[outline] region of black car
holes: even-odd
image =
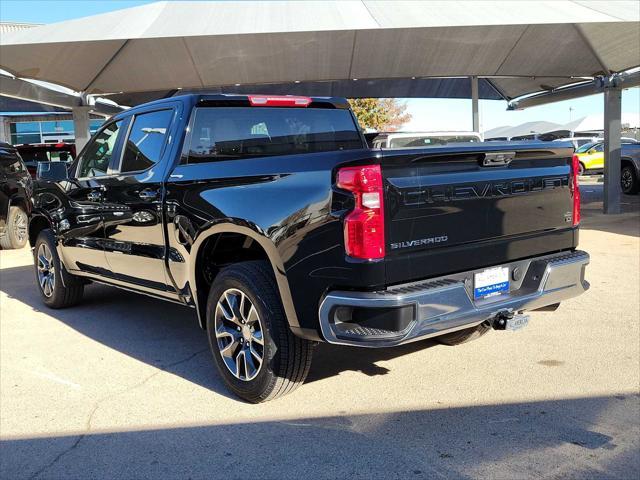
[[[369,149],[345,98],[205,94],[177,96],[133,108],[106,121],[67,170],[62,162],[51,162],[39,174],[29,232],[41,300],[52,309],[70,306],[81,300],[86,281],[101,282],[192,307],[202,328],[206,330],[217,369],[229,388],[247,401],[262,402],[290,392],[303,382],[308,372],[315,342],[374,348],[395,346],[431,337],[452,346],[496,330],[523,327],[527,321],[524,311],[555,308],[561,301],[581,294],[589,287],[584,277],[589,255],[577,249],[580,218],[578,167],[571,145],[472,143],[410,149]]]
[[[28,220],[31,209],[32,182],[31,177],[23,161],[15,148],[9,144],[0,142],[0,246],[4,249],[15,249],[24,247],[28,239]]]

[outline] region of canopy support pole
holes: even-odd
[[[470,77],[471,85],[472,111],[472,130],[478,133],[480,132],[479,117],[479,97],[478,78],[479,77],[475,76]]]
[[[93,107],[89,106],[76,106],[72,108],[76,150],[78,154],[90,139],[90,113]]]
[[[621,188],[620,184],[621,170],[621,87],[614,82],[609,82],[605,85],[604,92],[604,202],[603,209],[605,214],[618,214],[621,210]]]

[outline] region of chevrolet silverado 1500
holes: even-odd
[[[584,278],[588,255],[577,249],[580,214],[577,161],[570,147],[549,143],[474,143],[410,149],[369,149],[345,99],[251,95],[185,95],[149,103],[118,114],[104,124],[67,170],[62,162],[45,163],[39,171],[28,235],[34,252],[36,282],[46,305],[56,309],[80,302],[85,284],[93,280],[195,308],[200,326],[207,331],[216,367],[229,388],[243,399],[258,403],[287,393],[305,380],[316,341],[363,347],[389,347],[433,337],[450,346],[473,339],[492,329],[521,328],[527,321],[523,311],[555,308],[561,301],[580,294],[589,286]]]

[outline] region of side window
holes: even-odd
[[[122,121],[118,121],[109,125],[91,140],[80,161],[80,166],[78,174],[79,178],[101,176],[106,175],[116,144],[117,138],[122,125]]]
[[[135,116],[125,148],[121,166],[120,172],[132,172],[145,170],[149,168],[160,160],[164,144],[166,139],[173,114],[173,110],[162,110],[143,114]]]
[[[601,144],[599,144],[595,147],[595,151],[598,152],[603,152],[604,150],[604,146],[601,142]]]

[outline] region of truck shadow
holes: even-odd
[[[179,376],[222,395],[229,396],[215,369],[211,355],[206,334],[198,327],[195,310],[112,287],[99,284],[87,285],[82,303],[72,308],[56,310],[50,309],[43,304],[34,282],[33,266],[22,266],[1,270],[0,290],[13,300],[21,302],[35,311],[41,311],[50,317],[61,322],[89,338],[122,353],[160,369]],[[358,349],[320,344],[315,351],[315,358],[307,381],[312,382],[331,377],[348,370],[357,371],[371,376],[387,374],[389,370],[375,363],[432,346],[432,342],[426,341],[391,349]]]
[[[262,420],[204,425],[157,425],[135,430],[88,432],[4,439],[0,444],[3,454],[0,470],[2,478],[230,478],[246,478],[254,476],[267,479],[340,478],[382,479],[387,478],[440,478],[459,479],[482,478],[590,478],[622,479],[636,478],[640,463],[636,433],[639,398],[636,394],[419,410]],[[242,441],[250,438],[251,454],[246,454]]]

